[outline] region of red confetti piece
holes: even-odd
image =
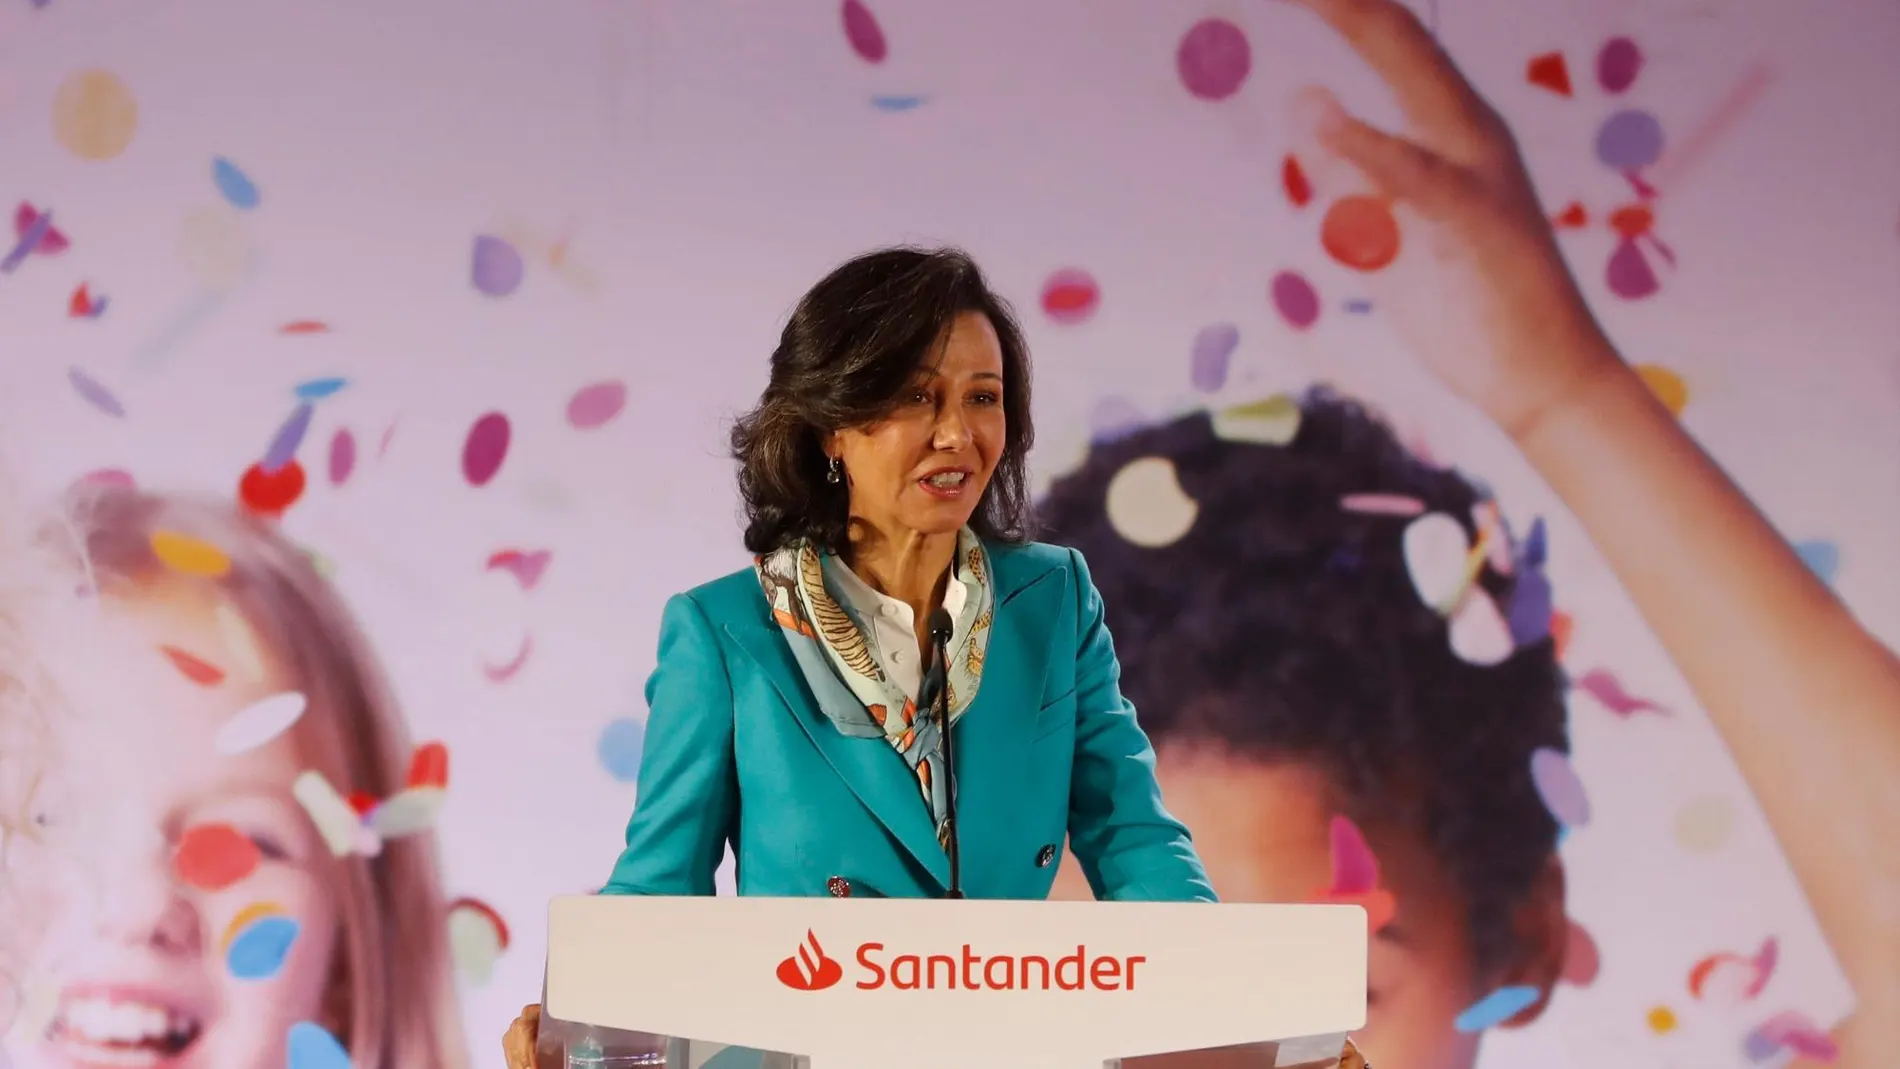
[[[531,635],[524,636],[516,653],[510,661],[500,665],[484,664],[483,671],[488,680],[495,683],[504,683],[516,676],[528,660],[533,648],[533,640]]]
[[[566,410],[566,417],[570,425],[577,429],[593,429],[608,423],[624,409],[627,395],[625,384],[618,381],[606,381],[587,386],[577,391],[569,401]]]
[[[1100,298],[1099,287],[1091,275],[1079,269],[1064,269],[1053,273],[1045,283],[1041,296],[1041,304],[1046,314],[1060,323],[1077,323],[1087,319],[1097,310]]]
[[[75,481],[75,485],[109,486],[117,488],[136,489],[136,481],[130,473],[120,469],[98,469],[84,475]]]
[[[1741,999],[1752,999],[1760,995],[1773,975],[1779,956],[1778,940],[1771,936],[1766,940],[1752,957],[1726,952],[1709,955],[1693,965],[1688,977],[1688,989],[1693,998],[1702,999],[1707,992],[1708,983],[1717,969],[1727,968],[1739,970],[1749,978],[1740,991]]]
[[[209,824],[191,827],[182,836],[173,858],[173,871],[180,880],[190,887],[207,891],[223,890],[250,875],[261,861],[261,852],[253,841],[231,826],[223,824]]]
[[[1581,203],[1572,201],[1562,212],[1552,218],[1552,225],[1560,228],[1573,229],[1581,228],[1587,225],[1589,216],[1585,208]]]
[[[1551,52],[1534,57],[1527,64],[1526,79],[1532,84],[1566,97],[1573,96],[1572,83],[1565,58],[1561,52]]]
[[[288,322],[279,328],[279,333],[287,335],[304,335],[330,332],[331,328],[327,323],[317,320],[307,319]]]
[[[1654,701],[1631,694],[1614,674],[1607,669],[1597,668],[1587,672],[1574,683],[1576,687],[1594,698],[1620,719],[1625,719],[1639,712],[1651,712],[1669,716],[1669,710]]]
[[[1649,233],[1654,223],[1654,214],[1652,208],[1642,204],[1636,204],[1619,208],[1609,216],[1609,224],[1622,238],[1631,240]]]
[[[333,486],[340,486],[348,479],[354,468],[356,457],[356,446],[354,437],[347,428],[339,428],[332,436],[328,456],[328,476]]]
[[[506,949],[511,941],[509,930],[499,913],[487,904],[476,899],[464,897],[456,900],[450,904],[448,912],[466,909],[475,911],[483,915],[494,925],[499,941],[501,949]]]
[[[1328,254],[1345,266],[1364,272],[1376,271],[1389,265],[1398,255],[1400,244],[1398,225],[1389,205],[1381,198],[1365,195],[1354,195],[1339,199],[1329,208],[1322,225],[1321,241]]]
[[[1312,326],[1317,320],[1320,310],[1319,298],[1315,289],[1302,275],[1292,271],[1281,271],[1272,281],[1270,295],[1275,307],[1291,326],[1303,330]]]
[[[1553,610],[1549,624],[1556,659],[1561,662],[1563,660],[1574,631],[1574,618],[1569,614],[1561,610]]]
[[[497,552],[488,559],[486,566],[487,570],[505,570],[511,573],[525,590],[531,590],[537,585],[551,560],[551,551],[541,550],[527,552],[511,549]]]
[[[1600,954],[1592,936],[1579,924],[1572,920],[1568,924],[1565,950],[1560,978],[1564,982],[1577,987],[1586,987],[1593,983],[1600,970]]]
[[[861,58],[870,63],[881,63],[888,57],[888,43],[876,17],[861,0],[844,0],[841,13],[844,32],[853,51]]]
[[[69,301],[69,316],[73,318],[96,318],[104,312],[107,302],[105,298],[95,299],[90,293],[88,285],[82,283],[74,292]]]
[[[468,482],[477,487],[485,486],[499,471],[507,457],[511,436],[510,424],[506,416],[499,412],[490,412],[479,418],[472,426],[465,441],[462,459],[463,473]]]
[[[449,752],[442,742],[429,742],[418,746],[413,754],[406,784],[410,788],[432,787],[446,790],[449,780]]]
[[[1371,891],[1379,885],[1379,867],[1376,859],[1360,830],[1353,821],[1342,815],[1336,815],[1330,820],[1329,833],[1333,873],[1330,891],[1336,893],[1356,894]]]
[[[70,244],[66,236],[55,228],[48,226],[41,233],[35,246],[30,252],[41,255],[55,255],[66,250]],[[23,202],[15,209],[14,226],[16,239],[24,239],[40,220],[42,213],[27,202]]]
[[[1641,299],[1655,294],[1660,288],[1660,280],[1639,247],[1633,241],[1623,240],[1614,249],[1605,269],[1605,278],[1608,288],[1618,296],[1631,300]]]
[[[1634,41],[1627,37],[1616,37],[1607,41],[1598,53],[1596,64],[1597,77],[1602,89],[1611,94],[1620,94],[1633,86],[1641,70],[1644,60],[1643,54]]]
[[[158,649],[166,656],[182,675],[195,684],[208,687],[220,684],[225,678],[225,672],[216,666],[174,646],[162,645]]]
[[[266,473],[261,463],[253,464],[240,479],[239,499],[247,508],[259,514],[274,517],[280,515],[301,497],[306,487],[307,477],[300,463],[294,458],[273,473]]]
[[[1282,183],[1286,196],[1294,206],[1302,208],[1309,204],[1313,196],[1313,190],[1310,182],[1303,169],[1294,155],[1288,154],[1284,159],[1282,167]]]
[[[1197,23],[1181,38],[1176,55],[1177,70],[1183,84],[1194,97],[1209,100],[1219,100],[1233,95],[1241,86],[1251,71],[1251,49],[1244,32],[1232,22],[1217,18],[1208,18]]]
[[[364,791],[352,791],[347,799],[348,805],[361,817],[365,817],[379,805],[378,800],[372,795]]]

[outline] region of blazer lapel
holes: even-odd
[[[854,737],[844,735],[822,710],[826,707],[845,709],[861,706],[859,700],[842,682],[822,673],[815,685],[803,672],[775,625],[761,622],[755,625],[727,625],[726,630],[761,668],[805,734],[863,804],[943,886],[948,885],[948,865],[915,773],[884,736]]]

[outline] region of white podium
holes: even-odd
[[[1367,917],[1358,906],[762,898],[575,896],[552,901],[538,1069],[622,1069],[640,1065],[684,1069],[749,1064],[781,1069],[1113,1069],[1332,1066],[1339,1062],[1346,1032],[1363,1027],[1366,1003]],[[723,1046],[769,1053],[735,1059]]]

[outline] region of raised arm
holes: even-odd
[[[644,749],[637,779],[636,806],[626,829],[625,847],[602,894],[711,895],[737,811],[736,779],[733,762],[733,709],[729,677],[713,629],[698,605],[687,594],[670,598],[663,613],[657,664],[646,686],[648,710]]]
[[[1216,896],[1184,826],[1165,810],[1155,775],[1155,755],[1149,740],[1136,721],[1135,710],[1119,691],[1120,668],[1104,618],[1103,604],[1080,553],[1071,550],[1078,603],[1076,736],[1069,819],[1070,846],[1097,899],[1149,901],[1214,901]]]

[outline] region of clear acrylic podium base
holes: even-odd
[[[708,1041],[613,1029],[551,1018],[543,1014],[536,1049],[536,1069],[811,1069],[810,1060],[803,1055],[738,1047]],[[1367,1069],[1344,1033],[1242,1045],[1114,1059],[1104,1062],[1104,1069]],[[992,1058],[992,1062],[1007,1064],[1007,1058]]]

